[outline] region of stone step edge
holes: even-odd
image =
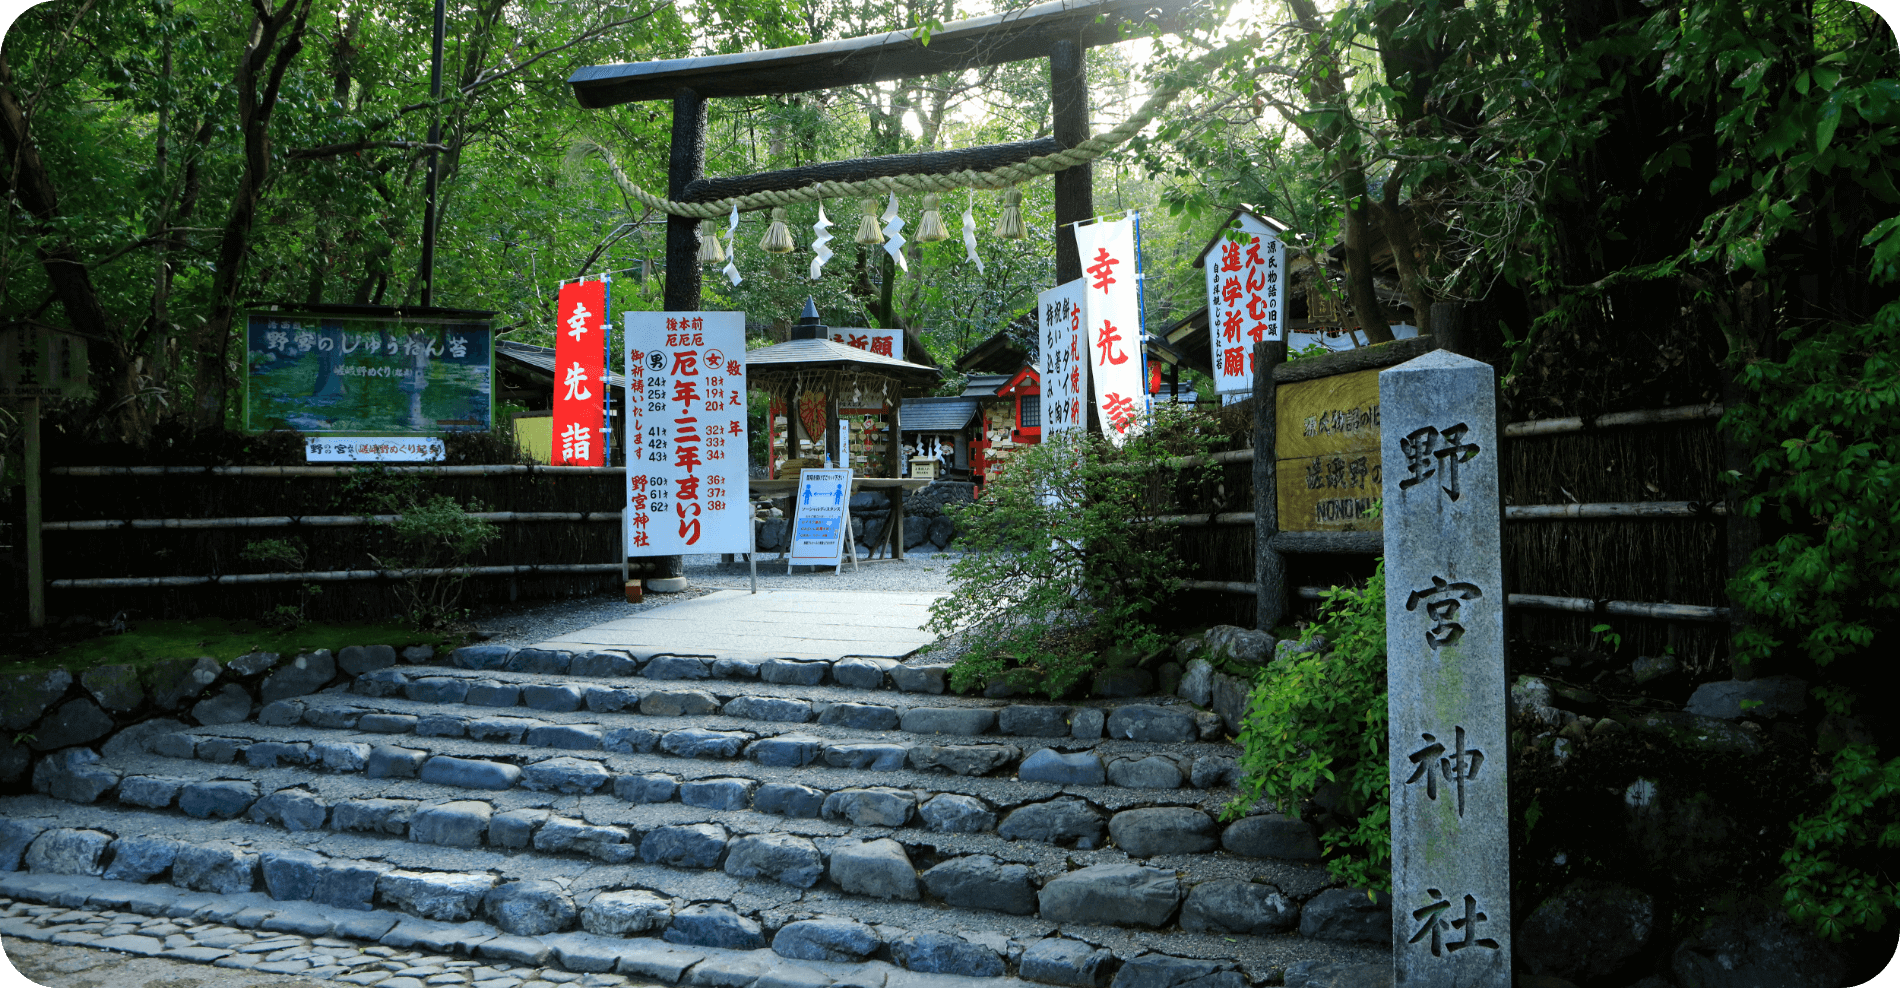
[[[288,834],[323,832],[347,834],[375,841],[394,840],[413,844],[470,850],[519,851],[565,859],[570,855],[609,864],[642,863],[672,870],[721,871],[724,865],[717,863],[703,868],[646,860],[638,856],[638,849],[660,831],[678,832],[702,825],[698,823],[663,824],[643,830],[631,824],[590,824],[582,817],[569,817],[549,808],[494,812],[490,803],[490,815],[478,825],[465,821],[465,810],[449,810],[456,804],[482,800],[446,800],[430,803],[404,797],[390,802],[417,802],[402,823],[402,833],[368,827],[339,830],[332,826],[338,806],[350,803],[367,803],[379,797],[328,802],[314,798],[295,805],[278,805],[257,816],[252,807],[281,792],[305,793],[295,787],[286,787],[258,796],[230,815],[219,814],[216,819],[234,820]],[[1208,854],[1220,850],[1254,861],[1276,860],[1296,865],[1313,865],[1318,859],[1318,845],[1304,823],[1275,815],[1262,815],[1223,826],[1216,817],[1213,824],[1221,833],[1214,846],[1199,852],[1166,852]],[[901,848],[908,843],[930,845],[927,834],[990,836],[1003,841],[1023,840],[1047,844],[1032,837],[1006,838],[992,829],[980,831],[934,831],[911,822],[918,814],[913,804],[903,824],[889,825],[859,821],[840,814],[833,817],[801,817],[847,823],[857,831],[837,837],[842,841],[894,840]],[[585,828],[593,837],[576,836],[566,848],[543,848],[535,840],[542,828],[555,821],[577,828]],[[1228,845],[1227,835],[1237,827],[1247,831],[1231,843],[1242,846],[1251,841],[1257,851],[1270,845],[1298,852],[1293,858],[1243,853]],[[113,793],[111,806],[133,813],[171,814],[184,812],[176,806],[176,799],[162,808],[126,802]],[[415,836],[415,818],[436,810],[428,825],[449,839],[420,839]],[[510,825],[518,830],[505,838],[495,839],[495,817],[516,814]],[[726,843],[780,831],[736,832],[714,820],[727,833]],[[1113,837],[1115,812],[1099,818],[1103,837]],[[991,851],[979,849],[945,856],[938,863],[974,856],[993,855]],[[303,817],[293,828],[291,814],[307,813],[312,804],[323,813],[320,818]],[[830,874],[829,854],[820,849],[822,874]],[[1030,883],[1031,893],[1062,875],[1044,875],[1041,884]],[[1159,848],[1143,857],[1130,854],[1130,863],[1140,864],[1160,852]],[[1190,890],[1200,883],[1191,881],[1193,876],[1182,873]],[[1193,807],[1159,807],[1146,809],[1186,809],[1205,813]],[[1102,841],[1102,850],[1111,846],[1108,840]],[[605,840],[617,833],[619,841]],[[904,852],[907,859],[913,851],[907,847]],[[1077,843],[1079,850],[1094,849]],[[815,838],[804,836],[804,840],[815,843]],[[723,849],[718,854],[722,860],[727,852]],[[1118,843],[1112,846],[1127,853]],[[840,894],[855,895],[839,889]]]
[[[1078,988],[1160,988],[1186,979],[1178,975],[1190,971],[1200,988],[1262,988],[1283,982],[1285,969],[1271,968],[1247,974],[1235,963],[1202,961],[1147,951],[1128,958],[1080,940],[1059,936],[1042,938],[1034,947],[1054,942],[1063,956],[1037,970],[1022,972],[1023,955],[1011,950],[1002,974],[977,976],[910,969],[884,960],[820,961],[787,958],[768,946],[751,950],[649,943],[576,932],[528,936],[507,934],[480,920],[451,923],[432,921],[385,909],[347,910],[301,901],[286,904],[263,893],[200,893],[165,885],[119,882],[94,877],[0,872],[0,897],[72,910],[91,909],[227,924],[242,930],[260,930],[310,938],[331,937],[431,953],[539,967],[557,967],[576,974],[613,973],[694,988],[1024,988],[1036,983]],[[153,937],[129,937],[79,944],[99,949],[233,967],[250,966],[226,962],[230,952],[214,958],[169,952]],[[0,934],[54,942],[56,934],[17,918],[0,919]],[[958,937],[959,942],[985,948],[1001,961],[996,948]],[[135,940],[159,944],[159,950]]]
[[[763,654],[700,654],[634,646],[581,647],[573,649],[478,645],[461,647],[446,655],[435,653],[427,661],[470,670],[644,678],[655,681],[689,681],[711,679],[752,679],[791,685],[820,685],[825,683],[859,689],[938,694],[947,692],[950,662],[928,662],[911,665],[891,656],[846,655],[834,660]],[[1103,698],[1166,695],[1142,690]],[[575,657],[586,656],[581,670],[571,669]],[[627,663],[614,662],[612,657],[625,657]],[[914,648],[902,658],[918,654]]]
[[[945,769],[948,775],[979,779],[1013,766],[1015,781],[1165,790],[1191,788],[1212,791],[1231,787],[1239,771],[1235,755],[1209,753],[1188,758],[1185,770],[1178,759],[1157,751],[1139,756],[1096,752],[1095,748],[1063,753],[1062,746],[1043,738],[1041,746],[1005,736],[942,735],[943,744],[928,740],[842,740],[803,734],[818,745],[810,759],[774,767],[804,767],[822,760],[827,767],[843,770],[889,771]],[[651,728],[638,725],[604,728],[602,724],[540,722],[523,726],[518,740],[471,739],[496,746],[558,753],[591,752],[669,756],[702,761],[759,761],[749,757],[755,746],[773,744],[800,735],[795,725],[778,734],[763,735],[747,730],[717,730],[695,727]],[[397,737],[465,738],[468,724],[489,718],[448,715],[393,714],[327,706],[305,707],[292,701],[276,701],[260,717],[259,726],[283,728],[300,726],[321,730],[343,730]],[[1135,767],[1157,757],[1169,763],[1179,776],[1174,786],[1129,784],[1113,773],[1137,771]],[[965,773],[953,771],[945,759],[955,757],[959,748],[1004,748],[983,772]],[[151,744],[168,737],[177,750],[196,750],[201,740],[237,740],[204,733],[233,725],[207,725],[153,736]],[[711,749],[684,754],[674,750],[689,739],[735,743],[729,755]],[[543,729],[561,736],[567,743],[536,742],[531,733]],[[452,733],[447,723],[426,724],[430,716],[456,722]],[[250,744],[311,744],[247,739]],[[1199,744],[1208,742],[1140,741],[1155,744]],[[360,727],[365,718],[377,718],[373,729]],[[1151,767],[1145,771],[1167,773],[1166,767]],[[534,721],[499,713],[493,717]],[[299,714],[297,722],[288,722],[292,711]],[[1209,784],[1195,784],[1197,773]],[[1133,763],[1126,769],[1116,769],[1121,762]],[[955,739],[981,737],[972,743]],[[498,753],[497,758],[521,757]]]
[[[373,698],[396,697],[417,703],[451,703],[483,710],[529,709],[549,713],[595,712],[637,713],[649,716],[684,716],[689,705],[694,708],[689,715],[712,714],[765,723],[794,724],[820,723],[830,708],[850,701],[821,701],[800,697],[761,696],[726,690],[729,696],[694,687],[691,680],[666,681],[670,687],[636,692],[631,687],[615,687],[593,682],[545,683],[483,680],[465,670],[449,675],[430,667],[410,667],[428,669],[428,674],[411,677],[398,668],[378,670],[357,677],[350,687],[351,694]],[[1107,706],[1075,706],[1051,702],[990,706],[914,704],[863,704],[897,717],[897,726],[864,730],[925,735],[1038,739],[1069,738],[1096,740],[1116,737],[1117,715],[1132,709],[1149,708],[1184,715],[1193,725],[1193,737],[1159,739],[1174,742],[1219,742],[1227,733],[1219,715],[1184,703],[1122,702]],[[988,713],[988,722],[975,732],[915,729],[902,725],[913,713],[937,711]],[[1061,733],[1020,734],[1000,730],[1006,712],[1019,707],[1059,712],[1066,729]],[[508,687],[515,697],[505,705],[468,701],[466,697],[473,687],[486,684]],[[769,717],[745,708],[775,703],[806,706],[806,717],[796,720]],[[646,709],[648,698],[665,698],[676,712]],[[299,705],[297,698],[266,704],[266,711],[280,704]],[[1132,700],[1168,700],[1168,696],[1126,698]]]

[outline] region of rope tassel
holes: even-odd
[[[726,259],[714,221],[707,219],[700,222],[699,229],[700,243],[697,260],[704,265],[715,266],[723,263]]]
[[[862,201],[862,214],[854,240],[858,244],[868,246],[882,245],[884,238],[879,230],[877,214],[877,201],[873,198],[867,198]]]
[[[915,239],[921,243],[939,242],[950,238],[942,218],[939,194],[932,193],[925,196],[923,206],[923,212]]]
[[[771,211],[771,222],[760,244],[761,249],[770,254],[784,254],[792,252],[795,248],[787,223],[787,210],[782,207],[774,207]]]
[[[1027,238],[1027,231],[1021,216],[1020,204],[1022,199],[1022,192],[1016,188],[1010,188],[1004,192],[1004,207],[992,232],[993,236],[1004,239],[1020,240]]]

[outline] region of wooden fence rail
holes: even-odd
[[[48,522],[42,524],[42,532],[118,530],[270,528],[275,527],[352,527],[398,523],[403,515],[306,515],[205,518],[103,519]],[[498,523],[535,522],[618,523],[622,518],[622,511],[581,512],[472,512],[463,514],[465,518]]]

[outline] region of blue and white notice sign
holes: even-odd
[[[849,517],[852,470],[819,470],[807,469],[800,472],[795,518],[788,561],[792,565],[835,565],[840,561],[842,540]]]

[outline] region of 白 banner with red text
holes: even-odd
[[[1104,434],[1118,446],[1138,428],[1148,411],[1148,397],[1143,374],[1143,328],[1134,216],[1122,220],[1081,225],[1074,227],[1083,266],[1084,323],[1088,346],[1089,370]]]
[[[632,312],[625,315],[628,430],[626,543],[629,556],[750,552],[744,314],[739,312]]]

